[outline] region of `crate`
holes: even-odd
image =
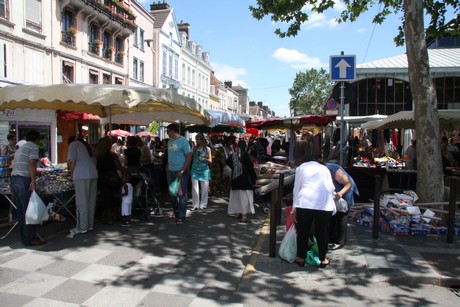
[[[379,221],[379,227],[381,232],[385,233],[389,233],[390,231],[390,223],[387,221],[381,218]]]
[[[410,234],[413,236],[427,236],[429,232],[429,230],[428,229],[418,228],[411,228],[410,230]]]
[[[443,226],[440,226],[436,227],[432,227],[431,229],[431,233],[434,234],[439,235],[443,235],[447,234],[447,227]]]
[[[407,236],[409,233],[409,227],[405,225],[401,224],[391,223],[390,221],[390,230],[389,235],[396,236]]]

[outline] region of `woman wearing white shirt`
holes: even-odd
[[[323,268],[329,264],[329,259],[326,258],[328,242],[328,230],[330,217],[335,214],[336,208],[333,197],[335,189],[330,172],[324,164],[316,161],[312,155],[308,155],[303,158],[303,163],[296,170],[294,187],[293,192],[293,202],[292,221],[297,224],[297,257],[295,261],[299,266],[304,266],[307,252],[308,241],[312,224],[314,224],[315,234],[317,240],[319,255],[321,262],[320,267]]]

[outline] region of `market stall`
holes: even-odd
[[[37,193],[48,207],[51,221],[65,221],[65,216],[69,216],[76,220],[74,205],[74,201],[75,195],[73,183],[72,184],[70,173],[65,170],[61,167],[51,167],[47,168],[38,168],[36,183],[37,188],[36,191]],[[17,222],[14,217],[14,210],[16,209],[10,187],[10,181],[8,177],[2,177],[0,181],[0,194],[3,199],[2,204],[9,207],[2,211],[8,212],[8,216],[0,218],[4,222],[0,225],[9,227],[9,230],[0,239],[4,239],[6,237],[14,230],[17,225]]]

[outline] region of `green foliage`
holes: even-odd
[[[311,114],[320,114],[327,99],[333,87],[334,83],[329,80],[329,75],[324,68],[318,69],[320,70],[312,69],[305,72],[297,72],[293,85],[289,90],[291,96],[290,103],[290,108],[294,116],[297,116]]]
[[[286,37],[296,36],[301,29],[302,24],[308,21],[309,17],[305,5],[309,5],[311,12],[321,13],[334,7],[336,0],[257,0],[257,5],[248,7],[255,19],[260,20],[269,15],[272,21],[287,24],[287,30],[284,31],[279,28],[275,29],[275,33],[282,38]],[[383,23],[388,15],[404,12],[403,11],[404,0],[380,0],[377,2],[374,0],[342,0],[346,7],[337,18],[337,22],[356,21],[361,14],[367,12],[369,8],[375,5],[380,5],[379,13],[374,16],[373,23],[379,24]],[[426,15],[430,16],[430,21],[426,33],[432,36],[440,36],[448,30],[453,31],[453,34],[460,34],[459,25],[459,18],[455,24],[448,25],[445,19],[445,15],[449,7],[453,8],[456,14],[460,13],[459,0],[424,0],[423,3]],[[404,20],[398,28],[398,33],[394,40],[397,45],[404,45]]]

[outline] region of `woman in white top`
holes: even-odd
[[[323,268],[329,264],[329,259],[326,259],[328,240],[328,230],[330,217],[335,214],[336,208],[335,203],[333,198],[335,189],[330,172],[326,166],[320,162],[316,161],[312,155],[308,155],[303,158],[304,162],[296,169],[295,180],[293,192],[293,202],[292,221],[297,224],[297,230],[298,234],[297,241],[297,257],[295,261],[299,266],[304,266],[307,253],[308,241],[310,234],[312,224],[314,224],[315,231],[314,232],[317,240],[319,255],[321,262],[320,267]]]

